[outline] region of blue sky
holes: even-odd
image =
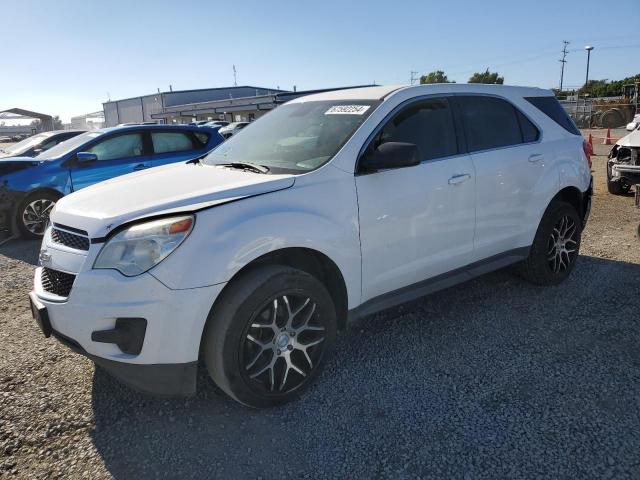
[[[559,81],[562,40],[571,41],[565,72],[565,85],[577,86],[584,82],[587,44],[595,45],[591,60],[590,78],[618,79],[640,72],[640,37],[631,26],[640,24],[640,0],[618,0],[608,4],[599,0],[475,1],[304,1],[142,1],[0,0],[2,56],[0,60],[0,109],[18,107],[60,115],[66,122],[73,115],[99,110],[109,94],[112,100],[149,93],[162,89],[184,89],[227,86],[233,83],[232,64],[238,68],[238,83],[257,86],[306,89],[355,85],[375,82],[379,84],[408,83],[412,69],[423,73],[440,68],[457,82],[465,82],[472,72],[491,68],[504,76],[507,84],[556,87]]]

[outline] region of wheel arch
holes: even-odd
[[[589,192],[583,192],[578,188],[574,186],[567,186],[562,189],[553,197],[549,203],[549,205],[558,200],[568,203],[575,208],[581,220],[584,222],[587,213]]]
[[[561,190],[552,198],[551,203],[557,200],[561,200],[566,202],[572,205],[576,210],[580,214],[582,214],[582,199],[584,195],[577,187],[571,186],[567,186]]]
[[[39,187],[30,191],[26,194],[24,198],[26,199],[40,193],[49,193],[58,197],[58,199],[63,197],[64,195],[63,193],[56,189],[51,187]]]
[[[252,260],[235,273],[217,297],[212,306],[213,310],[223,296],[226,289],[240,276],[260,267],[271,265],[278,265],[287,266],[301,270],[313,276],[325,285],[336,307],[336,316],[338,320],[338,330],[346,329],[348,307],[347,286],[342,273],[336,263],[325,254],[317,250],[304,247],[287,247],[269,252]],[[202,352],[202,343],[208,325],[204,324],[200,345],[200,356]]]

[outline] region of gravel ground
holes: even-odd
[[[27,478],[300,478],[640,478],[640,244],[635,232],[640,219],[632,198],[607,195],[604,176],[605,156],[595,157],[596,187],[592,216],[584,235],[582,254],[572,277],[560,287],[535,288],[504,270],[361,321],[338,339],[335,354],[314,386],[295,403],[276,409],[254,412],[234,403],[214,388],[204,373],[200,374],[198,395],[188,400],[161,400],[138,394],[117,383],[90,362],[40,334],[30,316],[26,298],[38,249],[37,242],[8,241],[0,249],[0,475]],[[596,152],[603,155],[608,147],[596,145]]]

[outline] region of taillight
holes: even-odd
[[[586,140],[583,140],[583,150],[587,160],[589,168],[590,170],[592,167],[592,162],[591,157],[593,154],[593,148],[591,144]]]

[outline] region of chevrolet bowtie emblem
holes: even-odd
[[[45,250],[41,250],[39,254],[39,260],[41,265],[46,266],[50,264],[51,262],[51,254],[49,253]]]

